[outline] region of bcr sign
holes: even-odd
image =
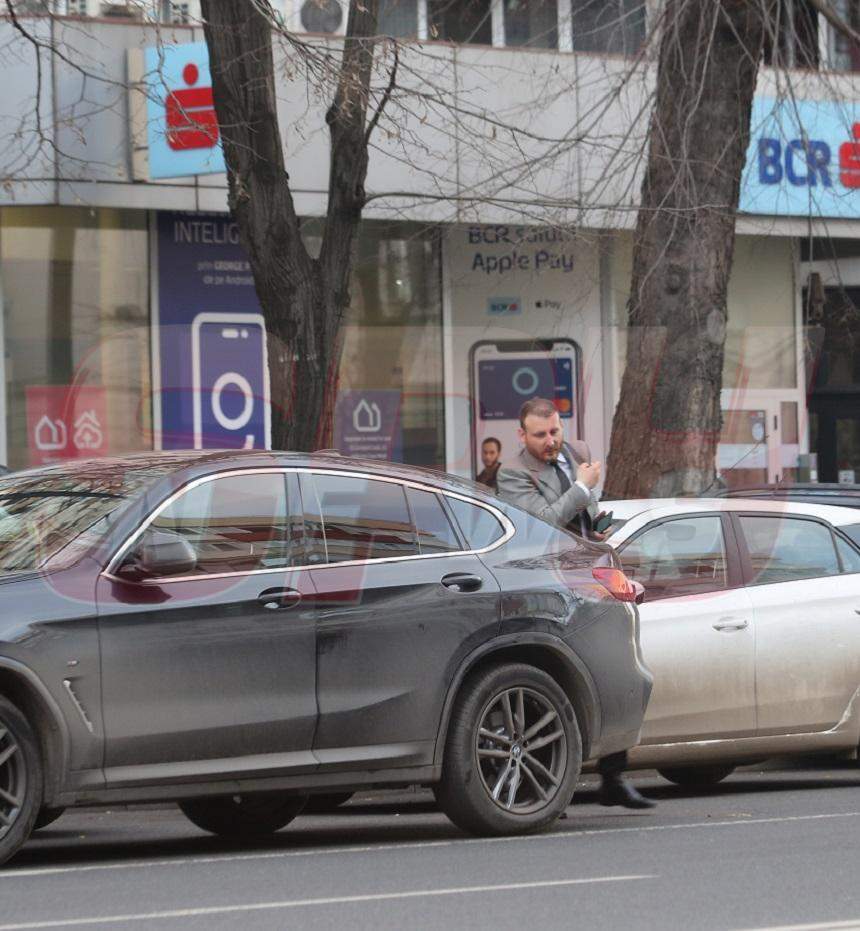
[[[850,218],[860,218],[860,193],[855,193],[860,186],[860,103],[817,101],[779,101],[768,98],[756,98],[753,106],[750,141],[740,194],[740,211],[753,214]]]

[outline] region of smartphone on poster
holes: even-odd
[[[516,455],[520,446],[517,433],[519,426],[519,410],[523,403],[533,397],[545,397],[553,402],[560,415],[567,439],[579,438],[581,421],[580,374],[580,348],[574,341],[565,339],[482,341],[473,345],[470,352],[470,372],[472,407],[471,425],[473,470],[476,475],[482,468],[481,448],[485,440],[494,439],[501,445],[500,458],[502,462]]]
[[[194,448],[270,448],[271,429],[265,323],[261,314],[237,314],[202,312],[196,315],[191,326],[192,352],[193,429]]]

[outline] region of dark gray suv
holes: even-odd
[[[298,815],[311,794],[350,792],[363,787],[431,784],[444,811],[465,830],[490,834],[532,831],[551,823],[569,803],[583,761],[635,745],[652,684],[639,650],[636,589],[622,574],[609,547],[587,544],[487,495],[473,484],[414,468],[323,456],[231,451],[149,454],[52,466],[0,477],[0,863],[69,805],[173,799],[199,827],[221,835],[250,836],[276,831]]]

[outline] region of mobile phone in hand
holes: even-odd
[[[594,526],[594,530],[599,533],[604,533],[613,525],[613,512],[602,512],[595,517]]]

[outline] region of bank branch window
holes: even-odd
[[[0,209],[0,271],[4,333],[7,416],[7,465],[16,469],[60,459],[88,458],[152,448],[150,396],[147,217],[144,211],[58,207],[7,207]]]
[[[390,224],[369,222],[362,224],[350,292],[351,301],[342,331],[343,346],[335,416],[333,445],[345,455],[391,460],[438,468],[444,465],[444,412],[440,248],[437,234],[425,225],[405,223]]]

